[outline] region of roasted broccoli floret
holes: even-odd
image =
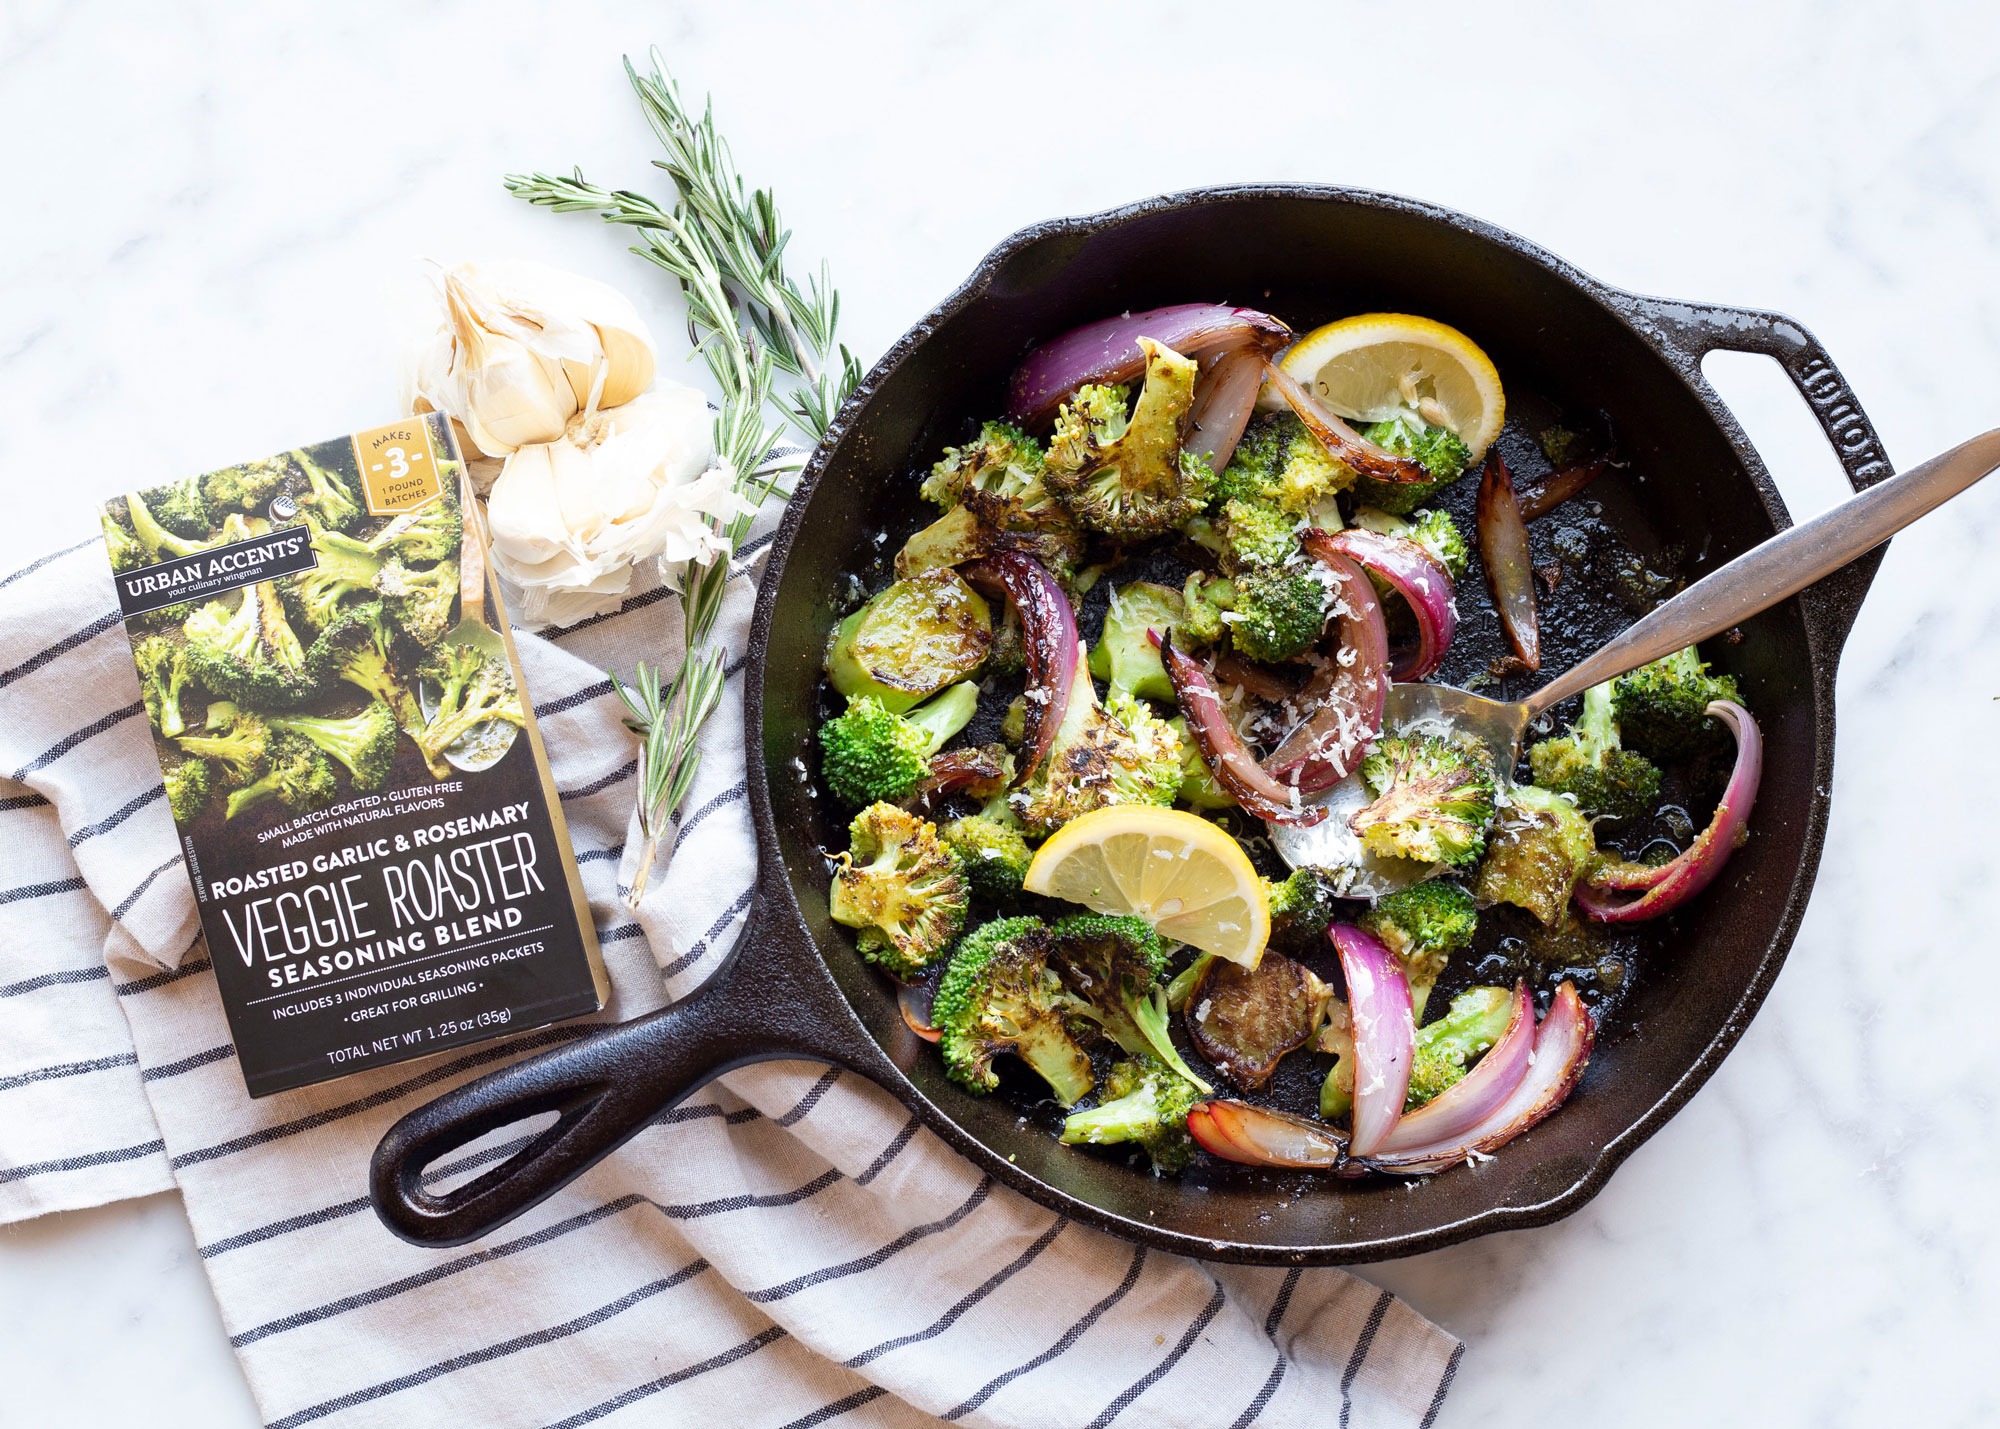
[[[1069,916],[1054,926],[1049,961],[1072,999],[1073,1013],[1096,1026],[1130,1056],[1154,1055],[1205,1093],[1212,1088],[1190,1069],[1171,1040],[1166,990],[1161,980],[1167,959],[1164,944],[1150,926],[1137,917],[1088,913]]]
[[[1432,475],[1429,481],[1395,482],[1363,477],[1355,486],[1357,500],[1392,514],[1406,515],[1425,505],[1434,493],[1461,477],[1471,464],[1471,453],[1462,440],[1446,428],[1429,426],[1405,414],[1363,427],[1361,436],[1396,455],[1415,460]]]
[[[1084,526],[1126,540],[1158,535],[1181,525],[1204,509],[1214,486],[1214,474],[1205,462],[1181,451],[1198,365],[1150,338],[1138,339],[1148,359],[1144,385],[1128,418],[1125,388],[1086,383],[1059,411],[1047,458],[1045,480]]]
[[[158,518],[143,495],[137,491],[126,493],[125,500],[136,538],[152,562],[168,557],[183,557],[208,548],[206,521],[200,525],[195,536],[184,536],[171,529]],[[176,488],[164,488],[152,493],[157,500],[164,491]]]
[[[100,520],[111,565],[115,572],[125,572],[146,564],[150,559],[148,551],[138,538],[108,512],[100,512]]]
[[[303,812],[325,807],[337,799],[338,787],[331,763],[313,742],[296,735],[273,732],[267,742],[268,770],[257,779],[231,792],[225,804],[225,818],[232,818],[255,805],[274,799],[290,809]]]
[[[398,675],[394,667],[393,632],[378,600],[345,610],[337,624],[322,633],[308,659],[315,660],[322,645],[328,647],[327,663],[339,677],[389,706],[400,727],[413,730],[423,723],[420,705],[407,684]]]
[[[316,556],[316,565],[279,582],[292,608],[308,628],[323,631],[338,620],[343,602],[354,596],[369,594],[384,562],[369,545],[337,531],[324,529],[308,516],[311,544]]]
[[[322,467],[302,450],[295,450],[289,454],[306,476],[307,490],[294,499],[302,510],[310,511],[322,526],[336,531],[349,531],[365,517],[366,510],[358,494],[341,475]]]
[[[1511,788],[1508,806],[1501,811],[1475,890],[1482,903],[1507,902],[1528,910],[1549,927],[1560,927],[1566,920],[1572,892],[1595,856],[1595,842],[1589,821],[1569,798],[1531,784]]]
[[[440,691],[435,713],[413,737],[435,776],[448,777],[443,753],[477,726],[493,719],[521,726],[527,721],[508,661],[499,655],[489,656],[469,646],[454,646],[435,651],[419,670],[420,677],[436,682]]]
[[[861,811],[850,824],[850,849],[838,857],[829,903],[833,919],[859,931],[858,944],[863,955],[900,979],[914,978],[946,954],[963,926],[970,894],[958,856],[943,844],[934,825],[894,805],[879,802]]]
[[[318,676],[289,623],[273,582],[262,582],[243,590],[233,610],[220,599],[203,604],[185,623],[187,666],[194,679],[206,688],[257,708],[274,709],[293,706],[316,691]]]
[[[993,1060],[1005,1051],[1015,1053],[1046,1081],[1063,1107],[1073,1106],[1091,1091],[1094,1081],[1088,1058],[1066,1031],[1071,1001],[1048,961],[1050,932],[1037,918],[1015,917],[987,923],[964,937],[953,953],[933,1002],[932,1020],[941,1032],[940,1046],[950,1077],[976,1094],[987,1094],[999,1084]]]
[[[1138,1056],[1116,1063],[1106,1078],[1097,1107],[1069,1114],[1059,1139],[1063,1144],[1138,1144],[1146,1151],[1157,1174],[1176,1175],[1192,1161],[1193,1141],[1186,1127],[1187,1114],[1200,1095],[1198,1088],[1154,1057]]]
[[[190,679],[185,650],[182,644],[163,635],[154,635],[140,640],[133,650],[141,682],[143,701],[153,726],[168,738],[179,736],[186,728],[180,710],[180,699]]]
[[[441,498],[437,498],[398,516],[367,541],[366,549],[378,557],[393,556],[407,563],[436,561],[456,557],[461,547],[463,526],[457,507]]]
[[[941,838],[957,854],[974,895],[993,902],[1019,894],[1032,855],[1020,824],[1007,805],[1003,792],[978,813],[954,820],[942,827]]]
[[[960,447],[948,447],[920,486],[920,494],[946,511],[960,503],[968,489],[988,498],[1017,500],[1042,478],[1045,456],[1041,443],[1007,422],[991,421],[984,424],[977,440]]]
[[[1184,590],[1185,625],[1191,645],[1206,643],[1210,631],[1227,631],[1237,652],[1252,660],[1277,663],[1303,654],[1317,643],[1324,628],[1330,597],[1329,587],[1304,566],[1250,568],[1230,578],[1191,575]]]
[[[1215,525],[1216,547],[1223,570],[1233,573],[1280,565],[1297,553],[1300,520],[1271,503],[1233,497],[1222,503]]]
[[[929,757],[968,723],[977,708],[978,686],[967,680],[953,686],[904,715],[890,713],[875,696],[864,695],[849,700],[846,710],[821,726],[822,770],[828,787],[841,800],[858,807],[881,801],[897,802],[913,792],[929,771]]]
[[[1411,1077],[1406,1099],[1406,1111],[1425,1104],[1465,1077],[1468,1066],[1504,1036],[1511,1018],[1515,996],[1507,989],[1496,987],[1469,988],[1454,998],[1446,1014],[1435,1022],[1417,1028],[1414,1042]]]
[[[1711,674],[1694,647],[1687,647],[1613,681],[1613,707],[1623,741],[1654,759],[1669,760],[1689,758],[1727,747],[1729,736],[1722,724],[1704,713],[1711,701],[1741,702],[1735,677]]]
[[[217,514],[205,493],[203,476],[196,474],[153,489],[147,495],[146,504],[152,517],[161,525],[176,535],[193,540],[198,547],[204,543],[216,521]]]
[[[445,560],[427,569],[414,569],[393,557],[382,566],[375,579],[375,589],[382,595],[386,612],[395,624],[419,644],[434,646],[451,630],[452,616],[459,591],[459,570],[456,560]]]
[[[1541,741],[1530,749],[1529,757],[1536,785],[1572,797],[1584,814],[1624,819],[1639,817],[1651,811],[1657,802],[1661,781],[1660,770],[1642,756],[1621,747],[1619,725],[1614,712],[1613,684],[1608,682],[1586,690],[1581,713],[1566,735]]]
[[[1171,805],[1181,780],[1181,745],[1177,734],[1142,701],[1116,690],[1100,705],[1084,661],[1079,658],[1065,714],[1046,756],[1011,797],[1013,809],[1031,831],[1044,834],[1085,813],[1118,804]]]
[[[211,508],[218,511],[234,510],[246,513],[258,510],[278,491],[290,474],[290,463],[283,457],[273,457],[209,473],[203,480],[203,492]]]
[[[1421,546],[1444,567],[1454,580],[1462,578],[1468,566],[1471,547],[1450,514],[1440,509],[1417,510],[1406,517],[1373,507],[1361,507],[1355,513],[1354,524],[1361,528],[1410,540]]]
[[[1150,633],[1166,634],[1183,616],[1184,604],[1179,591],[1147,582],[1135,582],[1112,590],[1101,636],[1089,654],[1091,674],[1130,694],[1171,703],[1176,697]]]
[[[1430,991],[1452,955],[1471,945],[1477,929],[1478,910],[1472,895],[1455,883],[1433,879],[1385,896],[1355,921],[1383,942],[1402,961],[1417,1016],[1420,1020]]]
[[[1484,848],[1486,833],[1494,815],[1496,792],[1491,756],[1474,738],[1407,734],[1385,735],[1362,763],[1361,774],[1376,799],[1350,818],[1350,827],[1370,853],[1455,865],[1473,862]]]
[[[164,780],[170,811],[177,824],[186,825],[198,817],[210,803],[222,780],[213,764],[203,758],[189,757],[176,763],[165,773]]]
[[[362,712],[348,717],[268,716],[267,723],[272,730],[304,736],[348,768],[358,791],[371,792],[385,784],[395,759],[399,726],[391,706],[375,699]]]
[[[228,785],[239,786],[249,784],[263,772],[270,736],[262,718],[254,713],[222,702],[210,706],[207,729],[203,733],[183,736],[178,741],[183,751],[196,757],[213,761],[219,766]]]
[[[1259,417],[1250,424],[1218,482],[1216,495],[1226,504],[1233,501],[1257,504],[1290,517],[1294,526],[1305,520],[1320,520],[1333,496],[1353,483],[1353,472],[1329,455],[1295,414],[1288,411]]]
[[[1282,882],[1266,883],[1267,905],[1272,925],[1271,942],[1293,948],[1300,948],[1323,939],[1335,913],[1338,897],[1330,880],[1312,867],[1294,869]]]

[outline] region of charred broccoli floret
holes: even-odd
[[[1272,927],[1272,943],[1299,948],[1323,939],[1336,911],[1338,896],[1331,882],[1317,870],[1309,867],[1296,868],[1281,882],[1266,882],[1266,899]]]
[[[301,510],[310,511],[322,526],[336,531],[349,531],[365,517],[366,510],[358,494],[342,475],[323,467],[302,450],[293,450],[289,456],[305,474],[308,489],[294,498]]]
[[[984,424],[977,440],[959,447],[948,447],[920,486],[920,494],[947,511],[958,504],[969,489],[986,497],[1007,500],[1018,499],[1041,478],[1046,457],[1039,442],[1007,422],[991,421]]]
[[[1262,506],[1291,518],[1294,526],[1305,520],[1319,520],[1332,498],[1353,483],[1353,472],[1330,456],[1295,414],[1288,411],[1259,417],[1250,424],[1218,482],[1216,494],[1226,504],[1233,501]]]
[[[1047,484],[1044,454],[1038,444],[1006,423],[987,423],[976,443],[948,449],[919,490],[944,508],[944,514],[908,540],[896,560],[897,575],[905,578],[1011,550],[1033,556],[1061,581],[1068,578],[1083,553],[1083,540],[1070,513]]]
[[[394,667],[393,632],[378,600],[346,610],[336,625],[323,632],[315,647],[315,653],[323,643],[328,648],[328,663],[338,677],[388,705],[400,726],[413,730],[423,723],[420,705],[407,684],[398,675]]]
[[[1190,576],[1184,593],[1185,624],[1191,644],[1213,643],[1204,639],[1211,631],[1227,631],[1234,648],[1248,659],[1277,663],[1303,654],[1317,643],[1325,625],[1330,595],[1327,585],[1304,566],[1284,566],[1249,569],[1229,578]]]
[[[190,679],[185,649],[182,644],[163,635],[155,635],[140,640],[133,650],[141,682],[143,701],[152,725],[168,738],[179,736],[185,728],[180,708],[181,696]]]
[[[427,562],[456,557],[461,547],[463,527],[458,509],[440,497],[395,518],[366,542],[366,549],[378,557],[393,556],[405,562]]]
[[[958,855],[973,894],[994,902],[1019,894],[1032,855],[1019,822],[1006,803],[1004,793],[997,796],[978,813],[950,821],[940,832],[945,843]]]
[[[280,581],[291,608],[308,628],[318,631],[327,629],[339,618],[343,602],[351,597],[370,593],[383,562],[370,545],[338,532],[322,528],[313,518],[307,517],[311,544],[316,556],[315,566]]]
[[[203,493],[212,509],[219,511],[233,510],[248,513],[258,510],[279,490],[291,473],[290,463],[283,457],[272,457],[209,473],[203,480]]]
[[[1170,588],[1146,582],[1135,582],[1112,590],[1101,636],[1088,657],[1091,674],[1130,694],[1170,702],[1176,698],[1151,632],[1164,634],[1175,626],[1185,613],[1181,594]]]
[[[1046,756],[1012,796],[1012,808],[1032,832],[1046,833],[1085,813],[1118,804],[1171,805],[1181,778],[1181,745],[1175,731],[1138,699],[1116,690],[1100,705],[1083,659],[1079,658],[1064,716]]]
[[[1440,509],[1416,510],[1406,517],[1373,507],[1361,507],[1355,513],[1354,524],[1361,528],[1410,540],[1421,546],[1444,567],[1454,580],[1462,578],[1469,563],[1470,545],[1450,514]]]
[[[1428,880],[1384,897],[1356,921],[1380,940],[1403,962],[1417,1018],[1421,1018],[1430,991],[1452,955],[1471,945],[1477,929],[1478,911],[1473,896],[1459,885],[1441,880]]]
[[[162,526],[176,535],[194,541],[197,547],[201,546],[215,524],[216,515],[205,492],[202,475],[196,474],[153,489],[148,493],[145,503],[151,516]]]
[[[205,521],[198,527],[196,535],[184,536],[171,529],[158,517],[142,494],[136,491],[125,494],[125,502],[135,535],[150,560],[157,561],[167,557],[183,557],[207,548],[210,543],[207,539],[208,526]],[[162,488],[152,494],[157,499],[174,488]]]
[[[1471,463],[1471,453],[1463,441],[1446,428],[1430,426],[1407,414],[1369,425],[1361,430],[1361,436],[1396,455],[1417,461],[1432,475],[1430,481],[1396,482],[1363,477],[1355,487],[1357,500],[1392,514],[1406,515],[1427,503],[1431,496],[1463,475]]]
[[[331,763],[313,742],[296,735],[273,732],[266,744],[268,767],[264,775],[230,793],[225,805],[225,818],[233,818],[247,809],[274,799],[290,809],[303,812],[325,807],[337,799],[338,787]]]
[[[382,595],[386,612],[398,627],[421,645],[434,646],[450,631],[459,588],[459,572],[456,560],[445,560],[427,569],[414,569],[393,557],[382,566],[375,579],[375,588]]]
[[[190,756],[176,763],[165,772],[164,780],[170,811],[177,824],[185,825],[195,820],[208,806],[222,782],[214,765],[207,760]]]
[[[270,736],[263,719],[253,712],[220,703],[210,706],[207,730],[200,734],[182,736],[178,741],[183,751],[199,758],[213,761],[220,766],[227,784],[239,786],[252,782],[264,769]]]
[[[1129,1056],[1149,1055],[1158,1058],[1205,1093],[1213,1089],[1190,1069],[1173,1043],[1169,1029],[1169,1008],[1162,978],[1167,957],[1163,942],[1147,923],[1136,917],[1088,913],[1069,916],[1054,926],[1049,961],[1072,999],[1073,1013],[1095,1025]]]
[[[850,850],[838,857],[830,898],[833,919],[859,931],[858,946],[864,955],[898,978],[911,979],[944,956],[962,928],[970,895],[958,857],[943,844],[934,825],[889,803],[877,803],[860,812],[850,825]]]
[[[137,536],[114,518],[107,510],[99,514],[109,559],[114,572],[125,572],[146,564],[150,561],[149,553]]]
[[[1370,853],[1454,865],[1472,862],[1481,853],[1496,805],[1495,779],[1490,753],[1474,738],[1408,734],[1384,735],[1362,763],[1361,772],[1375,800],[1352,817],[1349,824]]]
[[[1515,996],[1507,989],[1496,987],[1469,988],[1454,998],[1446,1014],[1437,1021],[1417,1028],[1414,1042],[1411,1077],[1406,1099],[1406,1111],[1424,1105],[1463,1078],[1470,1064],[1490,1048],[1505,1034],[1511,1018]]]
[[[1581,713],[1565,735],[1541,741],[1528,751],[1536,785],[1572,797],[1584,814],[1624,819],[1639,817],[1651,811],[1658,800],[1662,772],[1642,756],[1621,747],[1619,725],[1614,712],[1613,686],[1609,681],[1586,690]]]
[[[472,647],[455,645],[434,652],[419,670],[420,677],[437,683],[440,693],[434,714],[413,737],[435,776],[448,777],[443,753],[478,725],[497,719],[522,727],[527,721],[508,661],[499,655],[489,656]]]
[[[1511,788],[1508,806],[1502,810],[1475,889],[1483,903],[1507,902],[1528,910],[1549,927],[1560,927],[1566,920],[1572,892],[1595,856],[1595,841],[1589,822],[1571,799],[1531,784]]]
[[[369,793],[384,786],[395,759],[399,725],[389,704],[375,699],[362,712],[348,717],[271,716],[266,719],[271,730],[303,736],[347,767],[358,790]]]
[[[1059,1138],[1062,1143],[1099,1145],[1137,1143],[1144,1149],[1158,1174],[1176,1175],[1192,1161],[1193,1141],[1186,1127],[1187,1114],[1201,1095],[1195,1086],[1157,1059],[1142,1055],[1116,1063],[1105,1080],[1097,1107],[1070,1113]]]
[[[904,715],[890,713],[875,696],[865,695],[850,699],[845,711],[824,724],[820,731],[824,775],[828,788],[843,801],[859,807],[882,801],[894,802],[910,795],[928,773],[930,757],[969,722],[977,708],[978,686],[967,680],[953,686]]]
[[[1181,445],[1191,405],[1198,364],[1149,338],[1138,339],[1147,361],[1144,385],[1128,417],[1125,388],[1086,383],[1059,411],[1046,462],[1046,481],[1084,526],[1127,540],[1158,535],[1181,525],[1204,509],[1214,486],[1214,475],[1206,463],[1182,451]]]
[[[1741,702],[1735,677],[1711,674],[1694,647],[1687,647],[1613,681],[1613,705],[1620,733],[1628,744],[1654,759],[1669,760],[1689,758],[1727,747],[1729,736],[1722,724],[1704,713],[1711,701]]]
[[[210,690],[257,708],[288,708],[313,694],[318,684],[317,674],[289,623],[273,582],[262,582],[243,590],[233,610],[220,599],[203,604],[185,622],[187,667],[196,681]]]
[[[1051,1088],[1060,1104],[1070,1108],[1091,1091],[1094,1080],[1088,1059],[1066,1030],[1070,1002],[1056,973],[1048,966],[1049,930],[1037,919],[1018,916],[987,923],[964,937],[954,951],[934,1000],[932,1018],[941,1033],[940,1045],[950,1077],[977,1095],[992,1091],[1000,1081],[992,1063],[999,1054],[1012,1052],[1028,1064]]]

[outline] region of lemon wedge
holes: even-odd
[[[1445,427],[1466,444],[1476,462],[1499,433],[1505,417],[1505,398],[1499,374],[1486,354],[1461,331],[1434,320],[1405,314],[1373,313],[1354,316],[1321,326],[1296,341],[1281,360],[1281,367],[1344,418],[1357,423],[1372,423],[1413,411],[1431,425]]]
[[[1098,913],[1139,916],[1164,937],[1252,968],[1259,964],[1270,934],[1269,916],[1261,881],[1239,844],[1217,825],[1186,811],[1147,806],[1113,806],[1084,815],[1064,825],[1038,849],[1026,873],[1025,890],[1082,905]]]

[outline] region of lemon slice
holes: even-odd
[[[1071,820],[1046,841],[1035,854],[1023,882],[1027,891],[1082,905],[1100,913],[1139,916],[1162,936],[1253,968],[1260,962],[1269,934],[1269,917],[1262,885],[1250,861],[1233,838],[1216,825],[1189,812],[1149,806],[1113,806]]]
[[[1476,462],[1504,425],[1505,401],[1500,376],[1486,353],[1461,332],[1435,320],[1402,314],[1375,313],[1354,316],[1321,326],[1294,343],[1279,365],[1345,419],[1368,424],[1413,411],[1430,424],[1446,427],[1466,444]]]

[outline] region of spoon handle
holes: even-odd
[[[1791,596],[1856,559],[2000,467],[2000,429],[1977,437],[1844,501],[1811,520],[1785,530],[1714,571],[1638,621],[1618,637],[1526,699],[1530,719],[1575,694],[1717,634]]]

